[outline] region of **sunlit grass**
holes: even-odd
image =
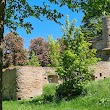
[[[67,101],[61,100],[63,101],[58,102],[54,101],[45,103],[35,102],[38,101],[42,101],[44,97],[33,98],[35,99],[28,101],[3,101],[3,110],[110,110],[110,78],[108,79],[107,79],[99,81],[92,82],[86,85],[85,88],[87,91],[86,95],[82,95],[75,98],[71,100]],[[55,87],[56,86],[52,85],[49,87],[48,85],[44,91],[45,92],[43,93],[48,95],[48,91],[50,91],[47,89],[51,88],[49,89],[53,92],[52,94],[53,96],[54,90],[50,89],[52,88],[55,89]]]

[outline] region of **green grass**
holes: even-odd
[[[110,78],[108,79],[107,79],[99,81],[92,82],[86,85],[85,88],[87,91],[86,95],[82,95],[75,98],[71,100],[67,101],[62,100],[62,101],[58,102],[52,101],[54,102],[47,102],[46,104],[38,103],[38,101],[42,101],[44,97],[43,96],[32,99],[34,100],[26,101],[3,101],[3,110],[110,110]],[[47,86],[45,90],[44,88],[44,95],[48,95],[47,96],[51,93],[52,96],[55,92],[54,93],[55,87],[54,85],[50,85],[52,86]],[[50,88],[51,92],[49,90]]]

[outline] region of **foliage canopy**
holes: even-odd
[[[17,35],[13,32],[8,33],[4,38],[3,47],[3,61],[4,67],[7,67],[11,65],[17,66],[15,65],[24,65],[26,60],[26,52],[24,48],[23,47],[23,42],[24,42],[23,38]]]
[[[63,52],[61,56],[60,65],[57,70],[58,74],[63,80],[63,84],[61,84],[57,90],[57,95],[60,97],[65,97],[78,95],[82,92],[83,88],[83,85],[91,79],[92,72],[90,71],[89,70],[89,66],[96,63],[98,60],[99,59],[95,57],[96,51],[95,49],[91,49],[89,48],[91,44],[88,42],[86,40],[83,33],[82,33],[80,29],[75,29],[75,27],[74,27],[72,22],[70,25],[67,15],[66,21],[65,32],[63,37],[64,41],[64,43],[66,46],[66,47]]]
[[[51,66],[56,67],[59,65],[60,49],[60,46],[58,42],[59,41],[54,41],[51,36],[48,36],[48,40],[49,50],[49,54],[50,62]]]

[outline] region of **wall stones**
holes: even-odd
[[[41,67],[25,66],[20,66],[22,67],[18,66],[20,67],[15,67],[6,69],[3,74],[3,98],[6,99],[13,99],[13,100],[17,99],[19,100],[24,99],[28,99],[33,97],[38,96],[42,94],[42,88],[45,84],[49,83],[48,81],[48,77],[47,72],[51,72],[52,74],[52,69],[46,69],[46,71]],[[53,68],[53,73],[55,73],[55,71]]]
[[[3,99],[10,99],[8,100],[12,99],[15,100],[16,98],[16,68],[9,68],[5,70],[4,71],[2,77],[2,86],[3,84],[2,89],[3,93],[2,91]]]
[[[106,17],[103,17],[102,21],[103,19],[103,42],[104,48],[110,48],[110,16]]]
[[[8,99],[17,100],[15,99],[19,100],[32,98],[38,96],[42,94],[42,89],[44,85],[49,83],[50,82],[56,83],[60,83],[60,81],[55,73],[55,69],[53,68],[48,68],[50,67],[43,69],[45,68],[39,67],[26,66],[23,66],[19,67],[15,67],[6,69],[3,73],[3,99]],[[110,62],[104,61],[102,61],[93,67],[91,67],[95,69],[95,73],[93,79],[93,80],[97,80],[107,78],[105,77],[110,77]]]
[[[38,67],[37,68],[35,67],[28,67],[24,66],[22,67],[18,67],[17,70],[16,74],[17,78],[16,76],[17,88],[17,98],[20,99],[25,99],[30,98],[41,95],[42,93],[42,78],[43,78],[42,74],[46,73],[45,72],[42,68]]]
[[[93,80],[97,80],[104,79],[110,77],[110,62],[108,61],[100,61],[98,64],[93,67],[95,70],[94,76]]]

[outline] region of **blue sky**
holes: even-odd
[[[42,22],[36,19],[31,17],[32,18],[28,18],[27,21],[31,22],[33,26],[34,30],[30,33],[32,34],[27,34],[25,30],[22,28],[18,28],[17,31],[20,36],[23,37],[24,41],[24,47],[27,48],[28,48],[30,40],[34,38],[43,37],[44,39],[48,39],[47,38],[48,35],[52,35],[53,38],[56,39],[62,36],[61,28],[62,26],[58,24],[55,23],[55,22],[45,19],[47,18],[41,18],[45,21]],[[65,24],[66,15],[68,14],[69,16],[69,20],[71,21],[75,18],[77,21],[76,25],[74,26],[78,27],[81,23],[81,19],[82,21],[83,14],[82,12],[78,12],[78,13],[73,12],[66,7],[67,6],[61,7],[61,8],[53,4],[51,6],[52,9],[56,8],[57,10],[58,11],[62,13],[63,15],[64,13],[64,17],[63,18],[59,20],[62,24]],[[43,0],[39,0],[35,3],[38,5],[42,5],[41,2]],[[36,0],[31,0],[30,4],[33,5],[35,1]],[[5,28],[5,34],[9,32],[9,30]]]

